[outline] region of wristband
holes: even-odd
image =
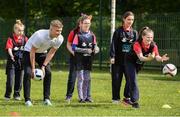
[[[47,66],[43,64],[42,66],[45,67]]]

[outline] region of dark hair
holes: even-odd
[[[86,18],[87,19],[91,20],[92,19],[92,15],[89,15],[81,13],[81,17],[79,19],[78,18],[79,22],[83,22]]]
[[[80,27],[79,26],[80,22],[80,18],[78,18],[76,22],[76,25],[74,29],[72,29],[78,31]]]
[[[150,32],[154,33],[153,30],[146,26],[144,26],[144,27],[140,29],[139,34],[138,41],[141,45],[142,41],[142,36],[148,35],[146,34]]]
[[[124,23],[123,19],[125,19],[129,16],[134,16],[134,13],[130,11],[126,11],[122,16],[122,25]]]

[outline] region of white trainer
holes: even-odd
[[[118,100],[112,100],[112,103],[115,104],[119,104],[121,102]]]
[[[45,99],[44,104],[44,105],[51,106],[52,106],[52,104],[49,99]]]
[[[4,97],[5,101],[9,101],[11,99],[8,97]]]
[[[28,100],[28,101],[25,102],[25,104],[28,108],[29,107],[33,106],[32,102]]]
[[[17,96],[19,97],[14,97],[15,100],[20,101],[21,99],[21,97]]]

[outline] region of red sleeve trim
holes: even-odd
[[[8,49],[11,48],[12,50],[13,46],[13,43],[11,38],[9,37],[7,40],[6,44],[6,48],[4,49]]]
[[[142,49],[140,44],[137,42],[135,42],[133,46],[133,50],[134,50],[136,54],[142,53]]]
[[[73,43],[74,45],[78,45],[79,41],[78,40],[78,35],[76,34],[74,38]]]
[[[68,42],[71,43],[73,42],[74,32],[75,31],[71,31],[68,36]]]
[[[94,42],[92,43],[97,44],[96,37],[93,33]]]

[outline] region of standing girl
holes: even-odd
[[[99,51],[99,50],[96,43],[96,38],[94,34],[90,30],[92,16],[90,14],[90,16],[83,14],[80,18],[80,22],[79,27],[80,25],[80,31],[76,34],[74,39],[73,41],[72,48],[75,53],[76,65],[76,69],[78,81],[78,86],[77,84],[79,98],[79,102],[81,103],[85,102],[89,102],[88,96],[87,93],[90,86],[89,86],[91,81],[90,72],[92,67],[92,63],[94,54],[98,53]]]
[[[81,17],[77,20],[76,27],[72,30],[71,31],[68,36],[67,44],[66,46],[70,54],[69,67],[69,72],[67,86],[66,100],[69,104],[70,103],[73,95],[75,83],[76,81],[76,72],[75,57],[73,49],[72,51],[72,46],[73,40],[75,36],[79,31],[80,33],[80,25],[79,27],[80,23]],[[91,97],[90,85],[92,84],[89,84],[88,91],[87,90],[87,95],[86,102],[93,102],[92,98]]]
[[[27,38],[24,34],[24,30],[25,26],[23,24],[20,20],[16,20],[16,22],[13,29],[14,33],[9,37],[6,44],[7,58],[6,72],[7,76],[6,86],[5,99],[10,101],[11,95],[13,84],[14,81],[14,92],[13,96],[15,100],[20,100],[20,91],[22,86],[22,82],[23,68],[22,59],[23,55],[24,47],[25,44],[28,39]]]
[[[132,107],[137,108],[139,108],[139,102],[138,104],[139,96],[139,91],[137,83],[137,79],[136,76],[139,71],[143,65],[144,63],[144,62],[153,60],[154,58],[158,61],[161,62],[169,60],[169,57],[167,57],[167,54],[166,54],[162,56],[159,55],[158,48],[154,41],[153,40],[154,36],[154,32],[148,27],[143,27],[140,32],[138,40],[134,43],[130,53],[126,55],[125,64],[125,68],[127,72],[128,79],[130,83],[130,93],[131,97]]]
[[[125,75],[126,85],[125,83],[124,93],[124,97],[126,97],[122,100],[127,104],[131,104],[130,99],[129,88],[129,84],[127,78],[127,74],[125,71],[124,58],[125,54],[129,53],[131,48],[131,46],[137,38],[137,31],[132,28],[132,27],[134,20],[134,14],[130,11],[126,11],[122,17],[122,26],[115,30],[110,47],[110,62],[112,66],[111,67],[112,86],[112,102],[117,104],[120,100],[120,89],[123,76],[123,74]]]

